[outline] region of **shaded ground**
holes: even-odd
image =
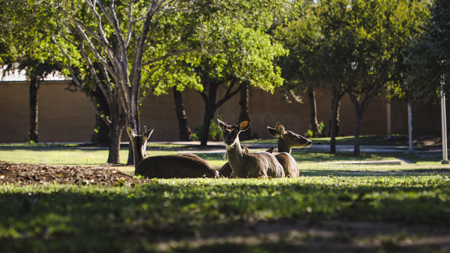
[[[206,232],[199,232],[192,236],[159,236],[154,245],[158,251],[187,252],[255,252],[259,249],[264,252],[326,252],[450,252],[450,228],[424,224],[410,224],[390,222],[326,221],[306,221],[293,218],[284,220],[269,222],[246,223],[238,228],[222,229]],[[55,182],[59,184],[102,185],[128,185],[149,182],[149,179],[138,179],[114,169],[94,167],[66,166],[53,166],[0,162],[0,184],[11,183],[23,185],[36,184],[50,184]],[[145,230],[139,233],[146,234]]]
[[[55,182],[59,184],[72,184],[87,185],[91,184],[96,185],[127,185],[144,183],[150,181],[150,179],[138,179],[123,173],[116,169],[93,167],[69,166],[56,166],[40,165],[16,163],[11,163],[0,161],[0,184],[10,183],[15,184],[19,184],[23,186],[31,184],[50,184]]]
[[[251,247],[261,248],[257,251],[253,248],[254,252],[421,252],[450,252],[450,228],[420,224],[413,224],[378,222],[330,221],[301,221],[294,219],[267,223],[248,224],[236,231],[218,231],[208,234],[201,234],[188,238],[177,239],[161,237],[156,247],[161,251],[165,251],[171,248],[181,248],[186,245],[199,249],[199,252],[213,252],[208,250],[215,246],[229,247],[229,251],[222,252],[251,252]]]

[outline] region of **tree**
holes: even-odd
[[[356,122],[355,133],[354,155],[360,155],[359,138],[363,116],[365,111],[373,99],[378,95],[388,86],[402,81],[401,73],[404,68],[403,52],[411,36],[414,36],[419,24],[426,12],[421,3],[405,1],[390,1],[378,0],[364,1],[360,0],[354,1],[337,1],[331,0],[322,2],[323,13],[320,18],[327,18],[331,21],[346,24],[337,30],[332,29],[336,37],[340,38],[343,43],[338,44],[344,48],[345,70],[346,83],[345,84],[346,90],[355,109]],[[331,28],[336,25],[330,25]]]
[[[248,25],[244,21],[239,22],[235,19],[224,16],[209,23],[205,23],[200,31],[202,31],[199,36],[202,40],[203,52],[194,56],[197,60],[192,65],[200,79],[204,89],[199,92],[204,102],[205,110],[201,136],[201,145],[207,145],[210,123],[217,109],[232,97],[239,92],[242,86],[246,84],[260,88],[267,91],[273,91],[275,87],[281,86],[283,81],[280,75],[280,69],[273,65],[274,58],[285,53],[285,51],[280,44],[272,41],[270,35],[264,32],[270,26],[266,25],[252,27]],[[225,87],[225,94],[220,98],[217,97],[219,86]]]
[[[30,142],[34,143],[38,143],[38,121],[39,123],[38,116],[39,109],[38,102],[38,92],[41,82],[48,76],[56,72],[61,70],[61,66],[55,62],[51,62],[49,59],[41,63],[37,60],[30,58],[30,56],[26,56],[18,59],[19,63],[17,69],[21,70],[25,70],[30,83],[29,82],[29,87],[30,119],[30,125],[29,138]]]
[[[0,25],[0,64],[7,70],[26,70],[26,75],[29,80],[30,125],[29,138],[31,142],[38,143],[38,90],[41,82],[48,76],[52,74],[56,71],[60,71],[61,67],[47,46],[51,38],[49,35],[55,31],[55,27],[46,23],[51,19],[51,15],[48,15],[40,9],[36,9],[32,6],[20,1],[1,1],[1,7],[0,16],[2,20],[2,25]]]
[[[108,101],[111,111],[111,119],[104,118],[111,126],[111,141],[118,144],[121,128],[119,116],[122,112],[126,115],[126,119],[135,132],[139,132],[139,106],[151,91],[156,94],[161,94],[171,87],[181,83],[187,86],[201,88],[196,79],[190,79],[193,83],[185,83],[186,74],[192,74],[186,71],[181,75],[175,67],[177,61],[183,59],[187,53],[204,49],[193,44],[198,43],[199,24],[208,22],[220,14],[228,17],[247,16],[255,17],[255,23],[262,19],[256,14],[271,1],[221,1],[213,2],[200,0],[192,1],[183,0],[167,1],[158,0],[154,1],[103,1],[79,0],[62,7],[59,23],[62,28],[54,40],[59,46],[66,58],[65,62],[79,87],[83,85],[77,78],[70,67],[78,62],[83,61],[87,64],[92,75]]]
[[[391,89],[392,96],[397,97],[404,101],[436,101],[440,96],[441,87],[447,94],[450,86],[450,51],[448,46],[450,41],[450,18],[448,14],[450,10],[450,3],[447,1],[435,0],[431,6],[429,19],[424,22],[421,27],[419,36],[412,38],[405,52],[405,60],[407,67],[404,73],[405,81],[396,86]]]
[[[331,139],[330,153],[335,152],[334,141],[338,126],[337,121],[339,102],[343,95],[347,93],[354,106],[356,119],[354,154],[359,155],[359,138],[363,115],[365,111],[375,96],[379,95],[385,88],[401,81],[401,73],[404,69],[402,53],[410,36],[414,36],[420,22],[426,14],[423,3],[404,0],[397,1],[375,0],[366,1],[360,0],[325,0],[301,12],[300,18],[288,24],[288,30],[292,32],[291,41],[298,41],[289,48],[293,48],[300,63],[297,80],[305,84],[318,83],[332,88],[332,112],[330,129]]]
[[[280,59],[280,64],[282,67],[282,76],[286,79],[285,90],[286,94],[291,93],[297,102],[302,102],[301,96],[306,95],[308,99],[310,107],[310,128],[316,136],[321,136],[321,132],[317,118],[317,111],[315,95],[316,90],[324,90],[330,87],[329,83],[335,80],[329,77],[331,72],[323,71],[328,64],[324,50],[324,46],[330,38],[325,37],[321,32],[320,21],[317,17],[315,11],[315,5],[313,1],[296,1],[289,9],[290,12],[289,19],[275,30],[276,38],[280,40],[289,51],[289,55]]]
[[[131,1],[127,3],[120,1],[76,1],[72,4],[64,6],[60,13],[67,17],[60,20],[61,32],[53,38],[66,58],[65,62],[78,87],[83,88],[83,83],[74,71],[74,66],[80,62],[85,62],[93,79],[102,92],[108,103],[111,115],[104,115],[103,120],[110,126],[111,136],[110,156],[115,159],[109,159],[119,163],[119,149],[120,137],[124,126],[127,121],[135,132],[139,132],[139,114],[138,105],[142,102],[143,86],[157,86],[165,77],[176,58],[186,51],[186,36],[193,32],[187,28],[185,23],[196,23],[192,13],[197,11],[203,3],[197,2],[193,3],[182,1],[169,2],[163,1]],[[102,115],[97,109],[92,97],[88,94],[92,106],[98,115]]]

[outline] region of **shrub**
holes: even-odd
[[[222,119],[222,116],[217,116],[217,118],[213,120],[211,120],[209,131],[208,140],[211,141],[220,141],[222,137],[222,132],[217,121],[217,119]],[[202,128],[203,130],[203,125],[200,125],[196,127],[193,134],[192,135],[192,140],[195,141],[199,141],[201,136]]]
[[[304,134],[306,138],[317,137],[324,137],[326,136],[325,131],[326,133],[326,127],[322,120],[319,124],[319,128],[320,134],[316,132],[314,132],[310,129]]]

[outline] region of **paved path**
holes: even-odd
[[[390,146],[362,145],[359,150],[363,153],[369,152],[372,153],[376,152],[391,153],[411,153],[422,158],[431,157],[438,157],[442,156],[442,149],[437,147],[427,148],[415,148],[413,152],[408,152],[409,146]],[[400,165],[403,163],[414,164],[406,159],[398,158],[394,160],[366,161],[355,161],[333,162],[327,162],[327,164],[348,164],[381,165]],[[207,145],[211,148],[205,149],[194,149],[178,151],[180,153],[226,153],[225,144],[220,141],[209,141]],[[317,144],[307,148],[294,148],[292,152],[329,152],[330,146],[325,144]],[[259,151],[268,149],[277,145],[271,143],[267,144],[255,143],[241,143],[242,145],[246,145],[250,150]],[[348,152],[350,153],[354,151],[354,145],[336,145],[337,152]],[[159,142],[157,143],[164,144],[193,145],[200,145],[200,142],[191,141],[187,142]]]
[[[360,152],[371,152],[404,153],[408,151],[409,146],[383,146],[369,145],[371,146],[360,145]],[[199,153],[225,153],[225,144],[220,141],[209,141],[207,146],[213,147],[217,147],[217,149],[212,148],[206,149],[199,149],[194,152]],[[329,152],[330,146],[325,144],[317,144],[307,148],[294,148],[292,152],[300,152],[304,151],[313,152]],[[270,143],[268,144],[254,143],[241,143],[241,145],[246,145],[250,149],[268,149],[278,145]],[[424,149],[426,148],[416,148],[414,152],[416,154],[428,154],[442,152],[441,148]],[[187,145],[200,145],[200,142],[196,141],[189,141],[183,142],[180,141],[176,142],[152,142],[155,143],[164,144]],[[336,145],[337,152],[354,152],[354,145]],[[191,149],[185,152],[193,152]]]

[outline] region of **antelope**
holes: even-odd
[[[146,153],[147,142],[153,132],[153,128],[141,135],[137,135],[128,124],[127,131],[132,144],[134,155],[135,175],[139,175],[151,178],[200,178],[204,177],[213,178],[217,178],[219,175],[218,171],[213,168],[209,163],[196,155],[192,154],[174,155],[145,157]]]
[[[267,152],[247,153],[241,148],[239,138],[238,136],[240,132],[248,129],[250,125],[250,119],[246,119],[233,126],[227,124],[221,120],[217,119],[220,127],[223,133],[223,139],[225,143],[229,162],[228,162],[235,176],[242,178],[258,178],[275,177],[280,178],[285,176],[283,168],[273,154]]]
[[[231,168],[231,167],[227,161],[219,170],[219,175],[224,177],[233,178],[234,176],[234,174]],[[264,152],[273,153],[274,147],[272,147],[266,151]],[[245,153],[249,153],[247,146],[243,145]]]
[[[290,155],[292,148],[297,147],[308,147],[312,145],[312,141],[306,138],[291,131],[286,131],[283,125],[278,122],[275,128],[267,127],[269,131],[273,137],[278,138],[278,152],[275,156],[284,169],[286,176],[293,177],[299,177],[299,171],[298,166],[294,158]]]

